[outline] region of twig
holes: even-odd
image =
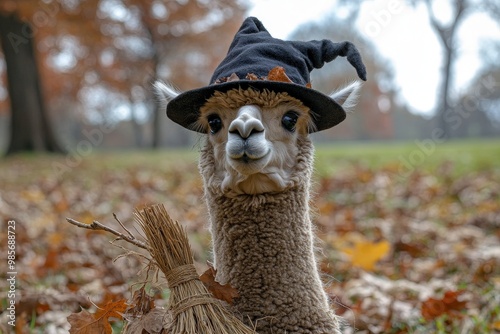
[[[71,218],[66,218],[67,222],[78,227],[93,230],[102,230],[111,233],[115,235],[120,239],[124,240],[146,250],[150,251],[150,248],[148,244],[137,239],[127,231],[130,235],[129,236],[119,232],[107,226],[102,224],[97,221],[94,221],[90,224],[82,223]]]
[[[135,239],[134,235],[128,230],[118,218],[116,214],[114,212],[113,215],[114,219],[118,222],[121,227],[127,232],[130,237]]]

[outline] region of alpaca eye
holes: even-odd
[[[297,122],[299,116],[296,112],[292,111],[288,111],[282,118],[282,124],[285,129],[291,132],[294,132],[295,130],[295,126]]]
[[[210,126],[210,130],[211,134],[216,134],[222,127],[222,122],[221,118],[217,115],[216,114],[212,114],[207,117],[209,128]]]

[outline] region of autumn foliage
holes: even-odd
[[[443,297],[438,299],[430,297],[422,303],[421,312],[423,317],[427,320],[432,320],[444,315],[446,315],[450,318],[459,318],[463,316],[462,313],[466,308],[466,301],[462,300],[462,295],[464,291],[446,291]]]
[[[109,322],[109,318],[123,319],[123,313],[127,310],[127,305],[124,299],[122,299],[115,302],[109,301],[105,303],[102,307],[98,307],[96,312],[92,314],[85,310],[72,314],[68,317],[68,321],[71,325],[70,334],[93,334],[97,333],[108,334],[112,334],[112,328]]]
[[[403,177],[397,160],[379,161],[380,153],[375,152],[371,160],[367,160],[366,149],[362,155],[334,154],[342,148],[319,149],[313,206],[316,210],[315,220],[321,253],[319,266],[333,308],[361,333],[452,333],[461,329],[468,333],[494,333],[500,329],[499,290],[500,285],[499,240],[500,204],[498,186],[500,172],[493,159],[499,150],[482,142],[480,151],[475,145],[470,149],[463,145],[432,157],[433,164],[424,165]],[[135,327],[150,333],[157,333],[159,310],[167,306],[168,290],[163,276],[147,275],[146,251],[104,232],[79,229],[64,222],[67,216],[88,224],[95,220],[126,233],[112,216],[114,212],[127,229],[138,236],[132,217],[132,209],[154,203],[164,203],[170,214],[185,225],[195,255],[196,267],[211,292],[228,302],[237,297],[237,291],[216,285],[213,269],[207,269],[206,261],[210,259],[210,238],[206,224],[206,211],[202,197],[202,183],[197,170],[195,153],[128,153],[98,154],[84,160],[70,172],[57,178],[52,169],[54,161],[64,163],[64,157],[15,157],[0,162],[0,181],[2,185],[0,215],[16,220],[16,263],[18,267],[16,333],[49,333],[54,330],[78,333],[119,333],[127,320],[135,320]],[[2,253],[5,254],[6,227],[3,219],[0,234]],[[447,159],[458,154],[469,157],[466,163]],[[6,334],[10,330],[2,319],[0,330]],[[4,292],[6,282],[2,279],[0,286]],[[5,296],[1,296],[1,305],[5,305]]]

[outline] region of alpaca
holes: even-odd
[[[221,284],[229,283],[238,290],[240,296],[234,303],[235,310],[259,333],[265,334],[304,333],[312,334],[339,333],[339,322],[330,307],[319,276],[314,253],[314,239],[309,207],[310,197],[309,193],[314,151],[308,132],[311,121],[311,111],[298,100],[285,93],[237,89],[222,93],[215,93],[201,109],[198,125],[209,134],[201,152],[199,167],[204,183],[213,240],[214,262],[217,272],[217,279]],[[355,82],[344,89],[331,95],[332,99],[347,105],[353,106],[360,86],[359,82]],[[168,99],[174,98],[178,93],[158,82],[155,87]]]
[[[188,129],[206,134],[206,139],[201,151],[199,168],[203,181],[212,237],[216,280],[223,284],[230,283],[240,294],[233,304],[233,308],[247,324],[262,334],[315,334],[340,333],[339,320],[329,306],[318,271],[314,249],[314,237],[310,211],[310,182],[313,166],[314,149],[309,134],[335,126],[345,118],[345,111],[354,105],[361,84],[357,81],[328,96],[310,89],[309,72],[340,55],[345,56],[357,71],[360,78],[366,79],[365,69],[357,50],[349,42],[333,43],[329,41],[287,42],[272,38],[256,18],[247,18],[235,38],[226,58],[217,69],[208,87],[181,93],[158,81],[155,85],[160,97],[167,103],[167,116]]]

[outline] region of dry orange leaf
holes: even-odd
[[[113,302],[112,301],[108,302],[101,308],[96,312],[96,317],[104,317],[108,318],[112,317],[120,319],[122,319],[122,315],[126,310],[128,306],[125,299],[120,299],[120,300]]]
[[[442,299],[429,298],[422,303],[421,312],[423,317],[427,320],[432,320],[444,314],[448,314],[449,316],[454,317],[460,318],[461,316],[459,312],[463,310],[466,306],[467,301],[460,300],[460,296],[464,293],[463,289],[458,291],[446,291]]]
[[[67,319],[71,326],[69,332],[71,334],[82,334],[101,333],[110,334],[112,333],[112,329],[107,319],[102,318],[97,320],[94,315],[85,310],[83,310],[78,313],[74,313],[70,315]]]
[[[373,242],[360,240],[354,242],[354,246],[341,248],[341,251],[350,256],[350,259],[353,265],[364,269],[368,271],[373,271],[376,263],[385,256],[387,255],[390,249],[390,245],[388,241]]]
[[[78,313],[71,314],[67,319],[71,326],[69,333],[72,334],[112,334],[112,329],[108,319],[112,317],[122,319],[122,315],[128,307],[124,298],[120,300],[115,302],[108,302],[94,314],[92,314],[85,310],[83,310]]]
[[[283,67],[277,66],[275,67],[269,71],[268,76],[267,75],[268,80],[273,81],[283,82],[292,83],[292,80],[286,75],[285,70]]]
[[[491,325],[492,329],[499,331],[500,331],[500,320],[493,322],[492,327]]]
[[[59,250],[54,249],[50,249],[47,253],[45,261],[42,267],[44,270],[51,269],[57,269],[59,266],[59,260],[58,256],[59,254]]]
[[[229,284],[222,285],[215,281],[216,271],[210,263],[208,263],[209,268],[200,276],[200,279],[208,290],[211,292],[214,297],[220,300],[226,301],[227,303],[231,304],[233,303],[233,299],[238,297],[238,291]]]

